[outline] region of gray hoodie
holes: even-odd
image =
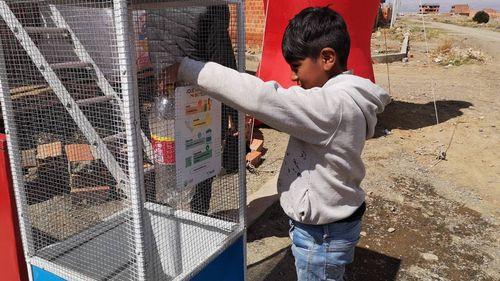
[[[301,223],[318,225],[334,222],[350,216],[364,201],[364,193],[360,186],[365,174],[365,170],[361,155],[365,140],[373,136],[377,119],[376,114],[381,112],[390,101],[389,95],[381,88],[369,80],[348,74],[342,74],[332,78],[321,88],[304,89],[297,86],[285,89],[275,82],[265,82],[254,76],[238,72],[215,63],[202,63],[184,57],[179,69],[179,79],[201,87],[216,99],[253,116],[274,128],[289,134],[290,138],[278,180],[278,189],[282,208],[289,217]]]

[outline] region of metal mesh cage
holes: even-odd
[[[70,280],[182,280],[191,277],[240,235],[244,229],[244,206],[245,202],[243,156],[245,152],[242,114],[212,99],[195,87],[165,80],[165,69],[179,58],[186,56],[204,61],[214,61],[232,68],[244,70],[243,9],[241,1],[66,0],[52,1],[0,1],[0,78],[2,109],[8,141],[23,242],[28,263]]]

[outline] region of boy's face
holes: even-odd
[[[320,59],[315,60],[310,58],[303,59],[297,60],[290,63],[291,71],[291,80],[295,82],[300,86],[305,89],[309,89],[315,87],[322,87],[328,80],[330,78],[328,74],[324,69]]]
[[[334,50],[330,48],[323,48],[316,59],[311,58],[299,59],[290,63],[291,71],[291,80],[295,82],[304,89],[309,89],[315,87],[321,87],[333,76],[341,72],[338,65],[336,55]]]

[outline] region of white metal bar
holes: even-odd
[[[82,62],[86,62],[90,64],[93,68],[95,72],[97,80],[98,85],[102,91],[106,96],[111,96],[115,99],[119,106],[121,111],[124,112],[123,103],[121,99],[105,77],[105,76],[98,66],[92,58],[74,32],[59,11],[55,5],[49,5],[51,13],[52,19],[58,28],[67,30],[72,38],[72,41],[75,47],[75,52]],[[153,154],[151,144],[147,136],[141,131],[142,143],[144,148],[147,159],[152,160],[153,158]]]
[[[238,118],[239,144],[238,142],[239,150],[239,204],[240,208],[239,217],[239,223],[240,231],[243,231],[246,227],[246,170],[245,159],[246,149],[245,145],[246,141],[245,126],[245,114],[242,112],[238,112],[239,117]],[[245,19],[244,4],[237,4],[237,22],[238,30],[237,28],[238,60],[238,70],[241,72],[245,72],[245,27]]]
[[[208,265],[214,260],[223,252],[228,249],[231,245],[239,239],[241,235],[245,234],[241,232],[232,232],[224,241],[224,243],[208,258],[199,264],[194,268],[188,272],[184,272],[180,275],[173,279],[173,281],[180,281],[189,280],[204,269]],[[245,276],[244,280],[246,280],[246,275]],[[244,266],[246,269],[246,264]]]
[[[238,117],[239,144],[239,195],[239,216],[238,233],[243,233],[242,240],[243,238],[243,280],[247,280],[247,269],[246,265],[247,261],[246,256],[246,232],[247,222],[246,203],[247,199],[246,194],[246,165],[245,161],[246,149],[245,114],[242,112],[238,112],[239,118]],[[245,7],[244,2],[237,4],[237,21],[238,67],[240,72],[246,72],[245,45]],[[236,240],[238,236],[236,236]]]
[[[135,1],[131,5],[132,10],[147,10],[162,9],[176,7],[203,6],[213,5],[232,4],[240,4],[244,3],[244,0],[213,0],[209,1],[205,0],[165,0],[161,1],[155,0],[144,0],[140,1]]]
[[[121,139],[126,137],[126,133],[124,132],[120,132],[118,133],[104,137],[103,140],[105,142],[110,142],[118,140],[116,139]]]
[[[57,96],[89,142],[91,144],[97,147],[96,151],[101,159],[118,183],[128,183],[128,177],[123,171],[112,154],[107,148],[105,143],[104,143],[69,93],[61,81],[23,27],[5,2],[3,0],[0,4],[0,12],[2,17],[32,60],[54,92]],[[124,190],[125,194],[129,197],[129,190]]]
[[[11,99],[3,51],[3,44],[0,37],[0,103],[2,107],[4,125],[7,138],[8,153],[11,170],[12,179],[14,187],[14,192],[16,200],[16,205],[19,223],[25,261],[27,262],[29,257],[34,255],[34,249],[31,225],[25,213],[28,211],[27,198],[26,200],[24,177],[22,171],[21,154],[19,150],[16,128],[14,118],[10,119],[9,114],[13,113],[12,101]],[[32,280],[31,270],[28,274],[30,280]],[[0,5],[6,4],[4,2],[0,2]],[[0,7],[1,11],[4,7]]]
[[[99,280],[92,279],[87,276],[73,270],[67,267],[64,267],[48,261],[42,258],[38,257],[33,257],[29,259],[29,264],[36,266],[44,270],[52,273],[56,272],[58,277],[62,278],[69,281],[97,281]],[[27,270],[31,272],[31,267]]]
[[[97,97],[91,98],[78,100],[77,103],[79,105],[88,105],[97,103],[101,103],[109,101],[114,97],[108,96],[99,96]]]
[[[56,63],[50,64],[50,66],[52,69],[53,70],[68,69],[79,68],[84,68],[92,66],[89,63],[81,61],[74,61],[72,62],[68,62]]]
[[[176,220],[190,221],[199,224],[213,228],[219,229],[222,232],[230,233],[237,229],[237,224],[232,222],[214,219],[214,218],[194,213],[176,209],[162,205],[150,202],[145,202],[144,207],[148,212],[161,214],[163,216],[167,217],[171,217]]]
[[[146,256],[144,250],[145,246],[144,227],[152,228],[150,225],[145,225],[143,203],[145,200],[145,195],[141,185],[144,181],[143,169],[143,161],[142,150],[138,149],[140,130],[140,120],[138,96],[137,75],[135,61],[135,49],[131,35],[133,30],[132,11],[128,11],[127,0],[114,0],[113,4],[115,23],[116,37],[121,84],[121,91],[123,99],[123,112],[127,138],[127,147],[129,174],[130,179],[129,184],[131,197],[130,199],[132,214],[138,279],[140,281],[146,280]]]
[[[25,29],[28,33],[33,34],[37,34],[41,35],[52,34],[69,35],[67,30],[63,28],[43,27],[25,27]]]

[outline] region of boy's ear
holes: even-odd
[[[334,49],[329,47],[328,47],[321,49],[319,59],[320,59],[323,65],[324,70],[326,71],[330,71],[335,68],[334,67],[337,62],[337,58],[336,53]]]

